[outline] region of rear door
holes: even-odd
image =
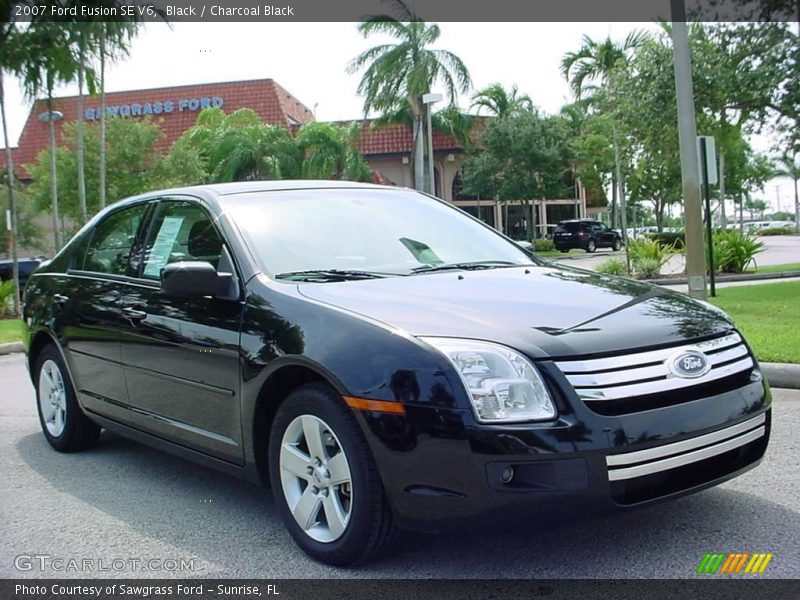
[[[110,213],[89,233],[64,276],[57,283],[58,293],[54,295],[56,317],[81,404],[92,411],[122,421],[126,420],[127,393],[121,365],[120,301],[130,273],[132,254],[143,231],[151,208],[148,203],[143,202]]]
[[[129,400],[137,426],[163,438],[232,462],[243,463],[243,458],[239,390],[239,329],[244,302],[210,298],[177,298],[163,294],[160,285],[160,270],[168,263],[187,260],[207,261],[217,268],[230,272],[229,254],[223,252],[223,241],[211,215],[198,200],[182,199],[161,199],[155,212],[143,249],[143,260],[138,269],[138,280],[127,287],[121,301],[121,319],[124,338],[121,343],[122,359]]]

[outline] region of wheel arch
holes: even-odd
[[[268,454],[269,434],[277,410],[291,392],[303,385],[311,383],[327,383],[341,396],[347,395],[347,391],[338,379],[321,366],[306,359],[297,357],[293,359],[282,360],[270,370],[260,384],[250,413],[252,417],[250,430],[255,464],[259,478],[265,485],[269,484]]]
[[[36,364],[41,353],[45,347],[51,344],[56,347],[57,351],[59,352],[71,379],[73,373],[69,372],[70,368],[63,351],[55,336],[49,331],[45,329],[40,329],[31,336],[29,346],[27,350],[27,356],[29,375],[34,382]]]

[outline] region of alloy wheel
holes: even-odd
[[[64,381],[59,366],[52,360],[48,359],[41,365],[38,388],[39,394],[39,400],[43,421],[48,432],[54,437],[58,437],[63,433],[66,421],[67,399]]]
[[[349,462],[342,446],[332,428],[324,421],[316,416],[305,414],[297,417],[288,425],[282,438],[279,459],[280,476],[283,494],[289,509],[296,522],[308,536],[319,542],[327,543],[335,541],[342,536],[350,520],[353,508],[352,480]]]

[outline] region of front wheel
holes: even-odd
[[[613,242],[613,246],[612,247],[613,251],[619,251],[621,248],[621,242],[619,238],[615,238]]]
[[[75,392],[62,358],[59,351],[51,345],[43,349],[37,361],[35,370],[38,413],[44,435],[52,447],[61,452],[73,452],[86,449],[94,445],[99,437],[100,427],[89,419],[83,412],[78,404]]]
[[[334,390],[324,384],[311,384],[300,387],[290,394],[279,408],[272,425],[269,446],[269,468],[271,485],[279,513],[290,533],[300,547],[313,558],[334,565],[351,565],[371,559],[387,549],[395,537],[396,531],[377,469],[366,441],[349,409]]]

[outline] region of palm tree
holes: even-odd
[[[599,43],[585,34],[582,39],[582,47],[576,52],[569,52],[562,58],[561,73],[570,83],[577,100],[579,100],[588,93],[592,96],[598,87],[592,83],[598,81],[603,85],[608,85],[611,81],[615,69],[629,60],[631,52],[643,44],[647,37],[640,32],[630,32],[621,45],[607,38]],[[612,226],[616,225],[617,211],[617,194],[619,190],[620,202],[625,205],[621,187],[621,168],[619,160],[619,146],[615,128],[613,136],[615,159],[615,167],[612,173],[612,201],[611,218]],[[623,234],[625,229],[623,223]]]
[[[640,32],[631,32],[621,45],[608,38],[600,42],[595,41],[585,34],[582,39],[582,47],[576,52],[569,52],[563,57],[561,65],[561,73],[568,80],[577,99],[598,88],[590,82],[599,81],[603,85],[608,84],[616,67],[629,59],[631,52],[640,46],[647,37]]]
[[[18,74],[21,78],[25,95],[34,100],[44,92],[46,93],[49,132],[50,136],[51,199],[54,234],[54,244],[56,253],[61,247],[61,224],[59,219],[56,162],[55,133],[55,123],[53,118],[53,92],[57,83],[73,81],[78,70],[78,62],[70,47],[70,31],[60,23],[39,21],[31,23],[27,30],[22,35],[26,52],[26,59],[18,64]]]
[[[13,311],[15,316],[19,314],[20,305],[19,268],[16,237],[17,227],[16,197],[13,159],[9,139],[5,107],[4,84],[4,70],[10,67],[11,60],[8,51],[13,48],[19,48],[18,44],[12,41],[16,31],[9,21],[0,24],[0,115],[2,119],[7,185],[9,197],[9,212],[11,223],[11,230],[9,234],[9,251],[12,261],[12,275],[14,282]]]
[[[353,123],[348,128],[315,121],[309,121],[302,126],[297,133],[295,140],[302,157],[300,176],[305,179],[342,179],[368,181],[371,177],[371,171],[356,148],[356,144],[361,132],[358,123]]]
[[[102,210],[106,203],[106,120],[105,97],[105,75],[107,59],[114,59],[127,55],[130,42],[138,30],[138,24],[130,21],[117,21],[115,22],[96,22],[92,24],[98,44],[96,49],[99,60],[100,121],[99,126],[100,147],[99,158],[99,206]]]
[[[776,176],[792,178],[793,184],[795,207],[795,231],[800,234],[800,199],[798,189],[798,182],[800,179],[800,162],[798,162],[798,156],[796,153],[790,154],[785,152],[778,160],[779,166],[775,174]]]
[[[471,109],[477,107],[479,112],[482,107],[494,115],[498,117],[532,111],[534,107],[532,100],[527,94],[519,95],[517,86],[513,85],[509,93],[500,83],[495,83],[475,93],[472,97]]]
[[[364,116],[373,111],[394,113],[405,104],[410,110],[413,121],[413,133],[412,162],[414,166],[415,187],[423,190],[424,166],[424,128],[425,106],[422,101],[422,96],[430,91],[435,82],[442,82],[451,105],[456,103],[457,92],[465,92],[470,86],[470,77],[468,71],[459,57],[449,51],[429,48],[440,37],[440,27],[435,24],[429,24],[416,17],[412,9],[401,0],[390,0],[400,19],[388,15],[372,16],[358,27],[364,38],[374,34],[386,34],[398,40],[397,44],[382,44],[366,50],[348,64],[346,72],[353,73],[365,69],[358,87],[358,93],[364,96]]]

